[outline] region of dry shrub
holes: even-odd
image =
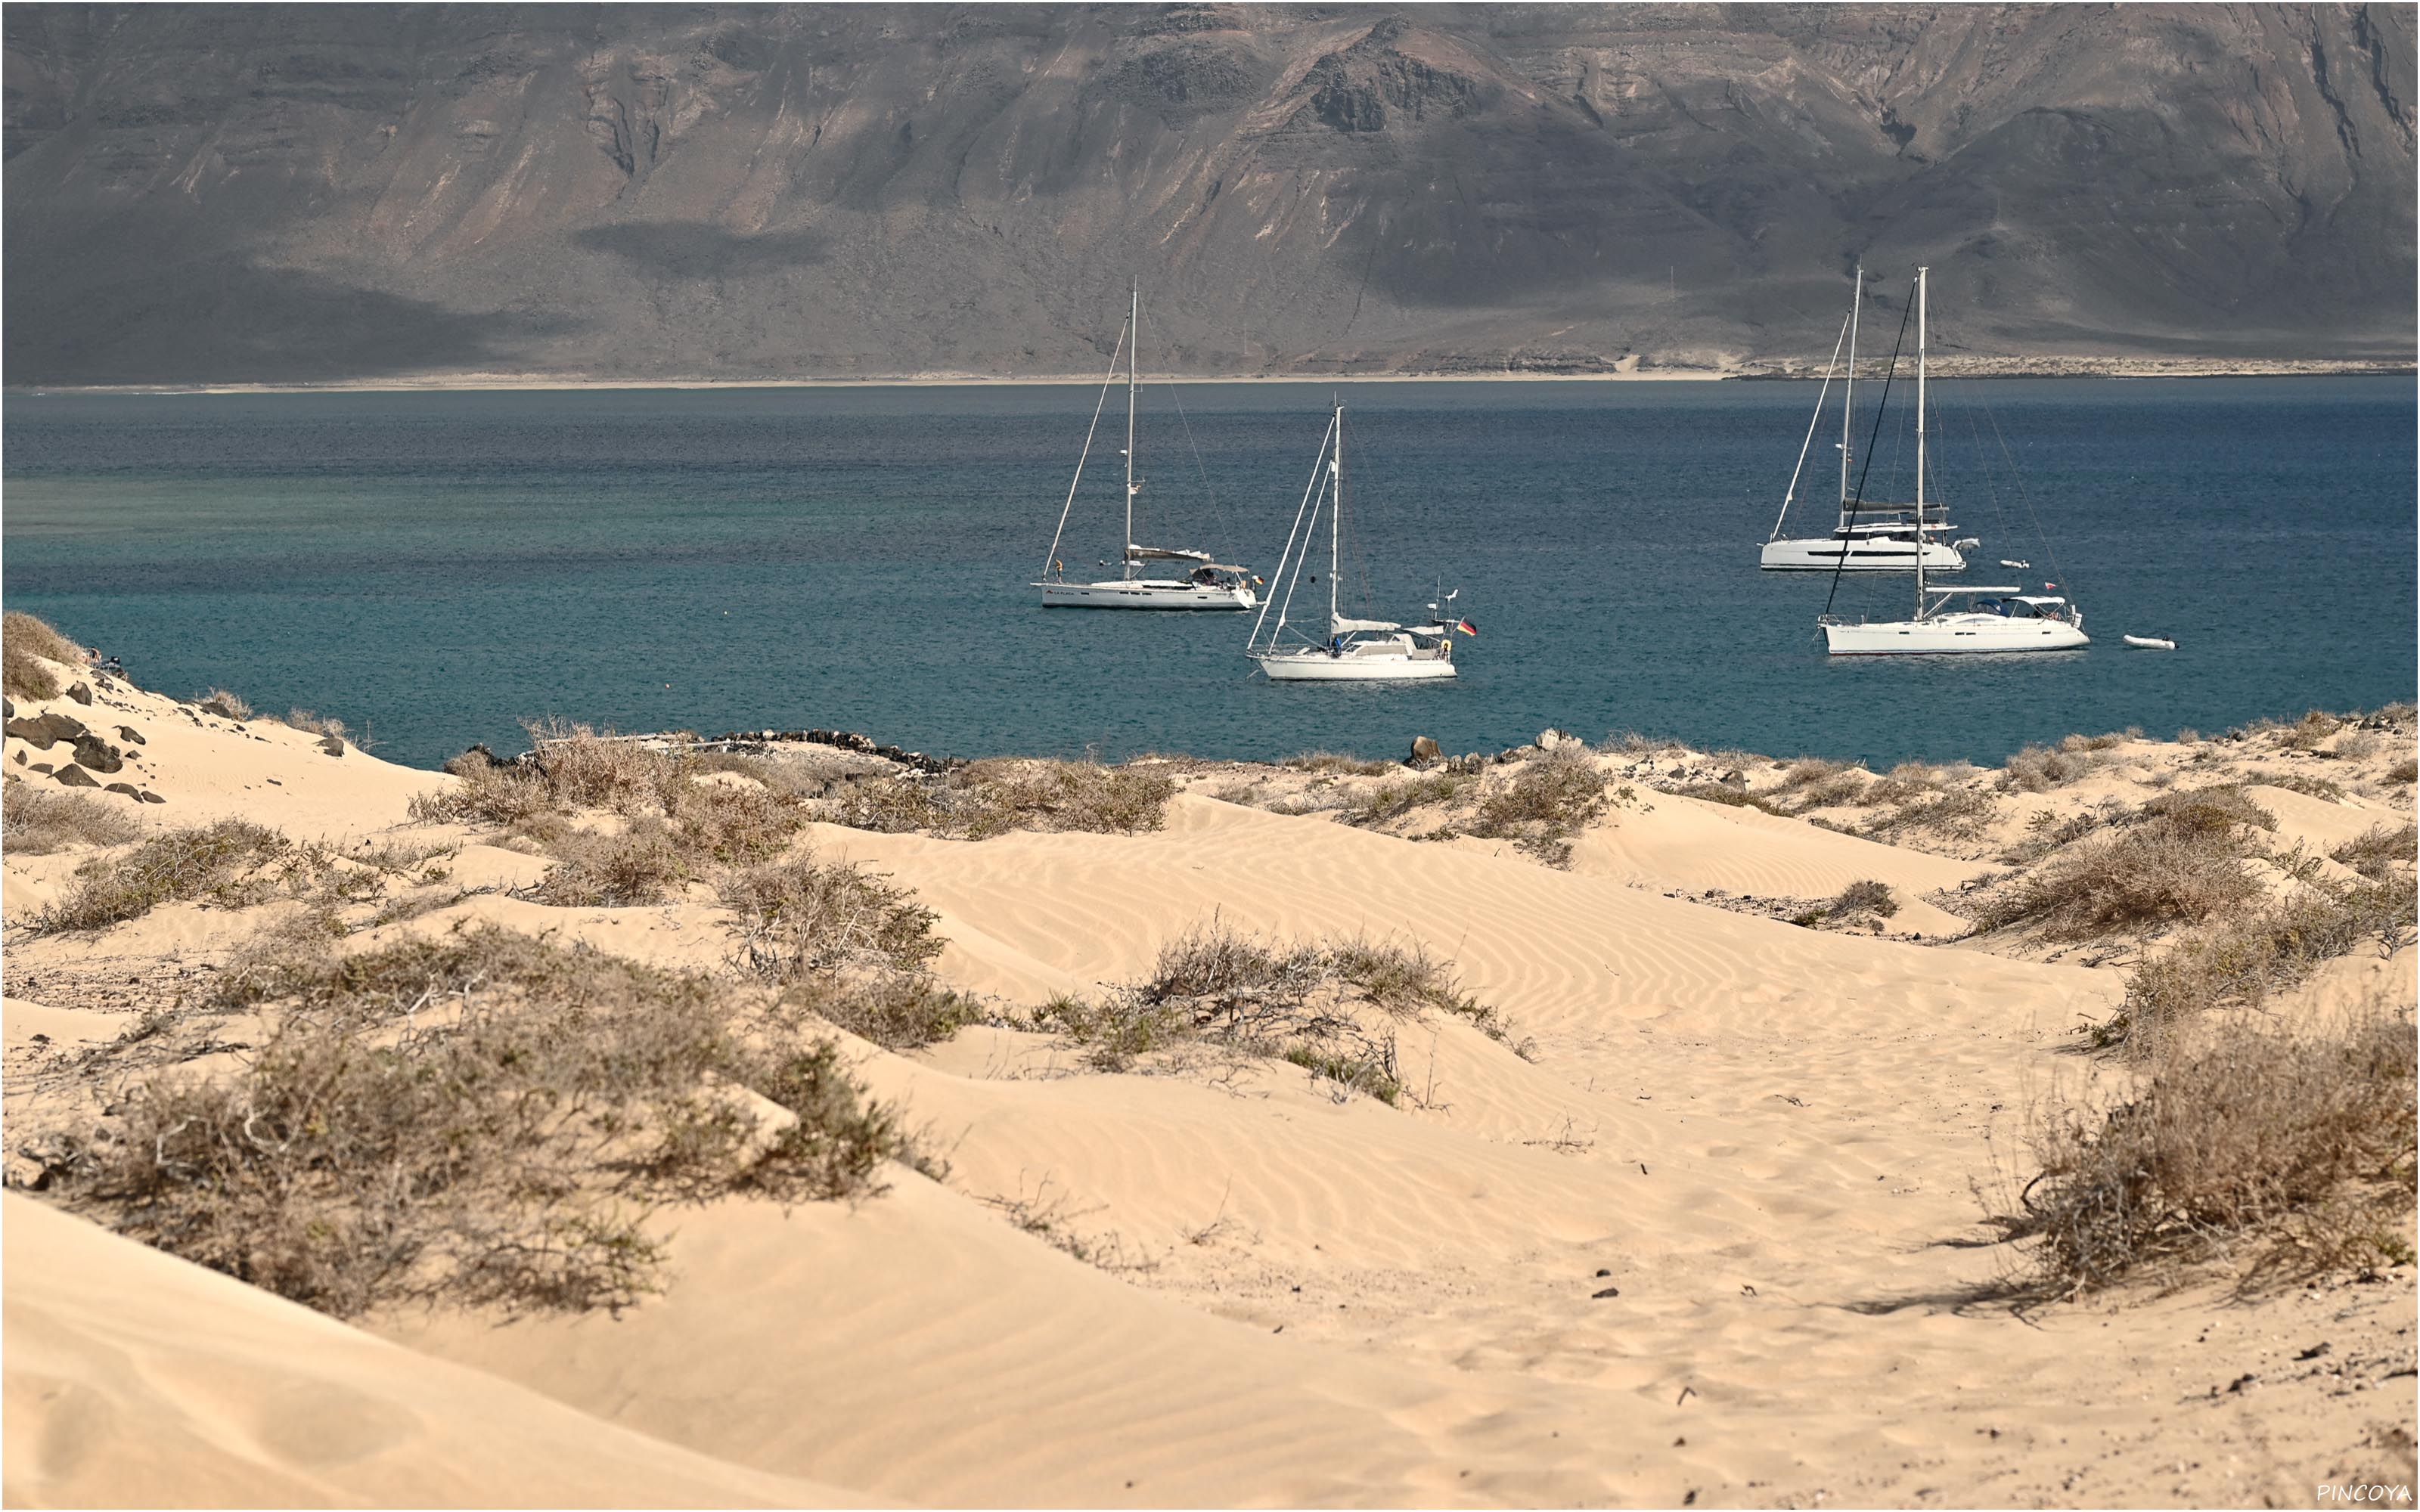
[[[1727,806],[1750,808],[1765,813],[1788,817],[1789,810],[1766,797],[1750,792],[1744,787],[1736,787],[1721,782],[1700,782],[1685,785],[1672,791],[1679,795]]]
[[[2168,950],[2138,965],[2118,1014],[2090,1031],[2096,1047],[2128,1043],[2140,1050],[2189,1015],[2215,1007],[2259,1008],[2271,995],[2299,983],[2321,964],[2370,946],[2390,953],[2407,939],[2414,925],[2415,894],[2409,885],[2366,882],[2353,885],[2308,884],[2276,903],[2226,915],[2180,938]]]
[[[76,843],[105,847],[131,841],[141,832],[138,825],[112,801],[70,791],[47,791],[12,778],[0,790],[0,844],[11,855],[48,855]]]
[[[2408,822],[2397,828],[2377,825],[2330,852],[2332,858],[2374,881],[2386,881],[2394,862],[2412,864],[2420,860],[2420,828]]]
[[[1396,763],[1366,760],[1324,750],[1314,750],[1281,759],[1278,764],[1285,768],[1321,774],[1365,776],[1384,776],[1401,769]]]
[[[1394,1104],[1403,1096],[1393,1025],[1440,1011],[1466,1019],[1492,1038],[1509,1042],[1510,1031],[1498,1013],[1463,992],[1450,965],[1419,949],[1357,941],[1338,945],[1282,945],[1234,933],[1213,921],[1163,947],[1151,976],[1115,990],[1098,1003],[1062,997],[1039,1010],[1038,1024],[1063,1031],[1088,1050],[1088,1059],[1099,1070],[1125,1071],[1142,1056],[1204,1042],[1242,1055],[1290,1061],[1323,1078]]]
[[[939,916],[915,902],[914,894],[857,865],[802,858],[726,873],[717,887],[721,902],[738,915],[740,965],[752,974],[772,982],[796,982],[819,974],[922,972],[940,952],[943,944],[932,932]]]
[[[256,717],[255,712],[246,701],[231,691],[213,687],[198,700],[198,705],[203,711],[240,722],[250,720]]]
[[[1830,781],[1849,773],[1862,771],[1854,764],[1804,755],[1789,764],[1782,778],[1773,790],[1776,793],[1792,792]]]
[[[692,857],[726,865],[749,864],[766,859],[783,852],[809,818],[805,804],[793,795],[758,788],[676,779],[671,783],[663,802],[666,818],[681,848]]]
[[[1164,771],[1109,767],[1089,762],[1008,760],[974,763],[958,775],[959,788],[972,801],[954,827],[972,840],[1018,829],[1056,832],[1132,833],[1159,828],[1176,786]]]
[[[945,792],[939,780],[912,777],[879,777],[845,779],[820,810],[821,816],[837,825],[881,833],[947,832],[951,811],[945,801]]]
[[[528,726],[535,770],[557,805],[567,810],[600,809],[633,815],[659,804],[682,775],[679,762],[671,754],[648,747],[636,740],[598,733],[586,724],[552,720]]]
[[[47,623],[23,610],[0,613],[0,685],[9,696],[33,700],[47,700],[60,696],[60,685],[42,661],[74,667],[84,664],[83,651]]]
[[[2092,735],[2071,733],[2060,740],[2057,748],[2062,753],[2072,755],[2113,749],[2129,742],[2143,739],[2143,732],[2140,727],[2129,727],[2122,731]]]
[[[1649,737],[1634,731],[1611,731],[1598,743],[1596,749],[1604,753],[1637,757],[1679,750],[1683,748],[1672,740]]]
[[[789,1200],[853,1196],[874,1189],[879,1163],[907,1149],[892,1112],[864,1101],[828,1041],[814,1040],[784,1015],[732,1003],[728,991],[705,980],[486,928],[439,942],[414,941],[339,963],[299,957],[257,985],[292,1001],[274,1032],[243,1067],[221,1080],[170,1075],[137,1087],[112,1122],[83,1136],[55,1174],[63,1199],[132,1237],[339,1317],[405,1298],[561,1309],[620,1304],[657,1288],[661,1251],[645,1220],[664,1201],[753,1190]]]
[[[1895,916],[1900,906],[1896,895],[1887,884],[1872,879],[1864,879],[1849,885],[1826,905],[1831,917],[1839,918],[1861,913],[1869,913],[1884,918]]]
[[[2286,749],[2311,750],[2343,728],[2342,722],[2321,711],[2309,710],[2298,722],[2284,728],[2278,742]]]
[[[2331,802],[2340,802],[2347,795],[2342,784],[2328,779],[2315,778],[2300,772],[2289,772],[2282,774],[2267,773],[2256,774],[2259,783],[2299,793]]]
[[[1880,838],[1908,830],[1932,831],[1952,838],[1974,838],[1996,815],[1997,808],[1992,797],[1981,790],[1960,787],[1899,804],[1896,808],[1867,822],[1856,833],[1871,838]]]
[[[963,1028],[987,1018],[979,1003],[939,984],[924,970],[879,972],[869,979],[845,980],[828,976],[809,976],[785,992],[783,1003],[896,1053],[946,1041]]]
[[[1799,799],[1794,812],[1803,813],[1825,808],[1862,804],[1870,801],[1868,792],[1869,779],[1866,773],[1845,772],[1798,790]]]
[[[2273,813],[2254,802],[2238,784],[2221,784],[2200,788],[2164,792],[2146,802],[2138,814],[2143,820],[2161,819],[2180,829],[2195,833],[2230,834],[2237,825],[2274,832],[2278,823]]]
[[[2420,760],[2407,758],[2388,769],[2384,776],[2386,781],[2394,783],[2412,783],[2420,780]]]
[[[1423,807],[1450,802],[1475,779],[1453,772],[1440,771],[1381,784],[1344,806],[1339,812],[1338,818],[1347,825],[1365,827],[1386,823]]]
[[[309,710],[292,707],[280,722],[291,728],[312,734],[343,738],[349,733],[344,721],[334,717],[323,717]]]
[[[1326,948],[1327,964],[1336,976],[1379,1011],[1396,1018],[1416,1019],[1427,1012],[1437,1011],[1466,1020],[1492,1040],[1512,1044],[1511,1026],[1495,1007],[1483,1004],[1464,989],[1451,963],[1430,954],[1425,946],[1375,943],[1358,939]]]
[[[685,775],[682,763],[673,755],[582,724],[551,720],[525,725],[534,749],[523,761],[499,764],[475,750],[446,764],[446,770],[461,779],[459,787],[414,797],[410,813],[417,821],[483,823],[505,826],[525,825],[545,815],[563,815],[585,809],[600,809],[633,816],[661,809]]]
[[[670,825],[654,817],[641,817],[615,835],[569,830],[554,840],[551,848],[560,859],[528,893],[534,900],[550,905],[621,907],[660,903],[696,876],[692,855]]]
[[[2413,1205],[2414,1030],[2408,1015],[2372,1008],[2345,1026],[2289,1026],[2237,1013],[2163,1040],[2124,1100],[2112,1106],[2073,1108],[2044,1115],[2030,1134],[2037,1173],[1994,1221],[2011,1238],[2031,1240],[2038,1288],[2070,1295],[2141,1276],[2174,1281],[2185,1266],[2240,1255],[2251,1262],[2243,1279],[2298,1277],[2412,1259],[2410,1215]]]
[[[1898,764],[1885,776],[1876,779],[1864,790],[1862,801],[1870,804],[1891,803],[1905,804],[1938,793],[1948,779],[1944,769],[1923,762],[1908,761]]]
[[[1559,748],[1519,764],[1512,782],[1483,795],[1467,832],[1481,838],[1512,840],[1520,848],[1555,867],[1569,864],[1573,839],[1585,825],[1606,812],[1610,779],[1585,748],[1575,744]]]
[[[2001,791],[2044,792],[2079,779],[2102,764],[2092,747],[2071,751],[2064,741],[2059,748],[2030,745],[2008,759],[1997,784]],[[2087,737],[2069,736],[2069,742]]]
[[[92,931],[134,918],[165,903],[205,901],[227,907],[248,906],[275,895],[276,886],[256,874],[263,866],[298,854],[290,841],[278,833],[244,821],[225,820],[209,825],[171,831],[143,842],[124,856],[97,858],[79,869],[77,887],[68,897],[36,916],[31,925],[36,933]]]
[[[2120,929],[2171,920],[2200,921],[2257,896],[2260,886],[2244,865],[2244,851],[2231,828],[2212,830],[2193,827],[2165,817],[2154,817],[2112,839],[2077,847],[2010,885],[1984,903],[1974,917],[1978,933],[2023,923],[2040,923],[2053,938],[2085,939]]]
[[[2362,761],[2375,755],[2384,744],[2381,736],[2369,731],[2357,730],[2346,733],[2336,740],[2332,749],[2322,753],[2335,759],[2352,761]]]
[[[1177,784],[1163,770],[1104,766],[1096,763],[1005,758],[977,762],[938,779],[879,778],[849,781],[825,808],[824,816],[847,826],[887,832],[927,831],[939,836],[980,840],[1016,830],[1127,834],[1159,828]]]

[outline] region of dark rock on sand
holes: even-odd
[[[124,764],[120,750],[89,733],[75,737],[73,744],[73,760],[81,765],[101,773],[115,773],[122,769]]]
[[[70,787],[96,788],[100,784],[80,766],[70,764],[60,768],[54,774],[54,779],[63,785]]]

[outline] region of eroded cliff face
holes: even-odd
[[[1104,363],[1129,274],[1146,288],[1146,349],[1184,372],[1565,369],[1823,361],[1856,261],[1887,277],[1884,319],[1916,262],[1933,266],[1941,347],[2003,356],[2405,357],[2414,346],[2413,18],[2409,8],[101,8],[17,5],[7,9],[6,378],[10,382],[304,381],[470,370],[613,378],[1091,372]]]

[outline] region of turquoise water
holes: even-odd
[[[932,751],[1273,756],[1315,747],[1394,756],[1419,733],[1461,750],[1511,745],[1551,724],[1590,736],[1621,729],[1784,753],[1994,760],[2029,741],[2133,724],[2158,734],[2415,696],[2414,385],[2407,379],[1936,382],[1935,476],[1964,532],[1983,539],[1967,581],[2011,581],[1998,558],[2022,558],[2080,599],[2096,644],[2069,656],[1832,662],[1812,627],[1831,581],[1758,573],[1755,563],[1806,431],[1814,386],[1797,383],[1254,384],[1150,391],[1141,454],[1147,537],[1270,569],[1305,484],[1333,391],[1350,407],[1352,602],[1391,619],[1418,614],[1441,580],[1481,629],[1449,687],[1275,687],[1246,676],[1248,616],[1042,611],[1026,585],[1042,564],[1097,391],[1073,387],[10,397],[5,410],[5,597],[124,659],[139,682],[178,695],[224,685],[265,708],[309,707],[366,729],[389,758],[433,764],[474,740],[518,748],[520,718],[555,714],[628,729],[841,726]],[[1062,552],[1072,568],[1115,553],[1119,411],[1113,400]],[[1896,414],[1878,440],[1868,497],[1904,497],[1913,441]],[[1898,618],[1907,581],[1849,579],[1837,610]],[[2126,651],[2123,632],[2174,635],[2176,654]],[[1807,494],[1837,460],[1819,433]]]

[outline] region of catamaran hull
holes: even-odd
[[[1913,572],[1916,558],[1916,542],[1869,539],[1844,542],[1833,537],[1771,540],[1761,549],[1760,566],[1764,571],[1884,571]],[[1962,553],[1941,542],[1926,542],[1922,560],[1927,572],[1957,572],[1965,568]]]
[[[1949,615],[1937,620],[1823,625],[1829,654],[1836,656],[1933,655],[2038,652],[2073,649],[2088,644],[2088,638],[2079,627],[2055,619],[2012,620],[1995,615]]]
[[[1450,680],[1456,677],[1455,664],[1447,659],[1336,656],[1315,649],[1304,652],[1259,653],[1250,657],[1271,681],[1361,681],[1381,682]]]
[[[1047,608],[1180,610],[1247,610],[1257,607],[1258,599],[1249,587],[1205,586],[1183,582],[1137,579],[1089,583],[1046,582],[1032,584],[1042,592],[1042,604]]]

